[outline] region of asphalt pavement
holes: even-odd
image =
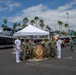
[[[11,49],[0,49],[0,75],[76,75],[76,44],[74,47],[74,52],[71,52],[69,49],[69,47],[63,48],[62,51],[62,58],[60,59],[55,58],[51,57],[49,58],[45,58],[41,60],[35,61],[28,61],[30,60],[24,61],[19,62],[21,63],[16,63],[15,60],[15,56],[14,58],[11,52],[13,51],[12,47]]]

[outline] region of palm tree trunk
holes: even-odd
[[[62,24],[61,26],[61,32],[62,30]]]
[[[60,24],[59,26],[59,32],[60,30]]]

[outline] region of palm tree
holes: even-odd
[[[44,26],[44,23],[40,23],[41,30]]]
[[[35,22],[36,21],[32,20],[30,22],[31,25],[35,24]]]
[[[6,26],[7,20],[8,19],[4,19],[3,21],[5,24]]]
[[[75,37],[76,35],[76,30],[74,33]]]
[[[27,26],[27,22],[29,21],[27,17],[26,16],[23,20],[23,23],[22,28],[23,28]]]
[[[40,24],[39,24],[41,28],[41,30],[44,26],[44,20],[40,20]]]
[[[69,26],[66,22],[64,26],[66,27],[66,34],[68,31],[68,26]]]
[[[4,29],[5,28],[7,28],[6,22],[7,24],[7,19],[4,19],[3,21],[5,25]]]
[[[13,23],[13,28],[16,29],[17,25],[17,23]]]
[[[47,24],[46,28],[46,30],[47,28],[50,33],[50,28]]]
[[[37,22],[39,19],[39,17],[37,16],[35,16],[34,19],[36,23],[36,28],[38,26],[37,23]]]
[[[5,28],[5,25],[3,24],[0,26],[3,28]]]
[[[6,24],[5,27],[6,28],[8,28]]]
[[[24,24],[23,23],[22,28],[24,28],[28,25]]]
[[[46,28],[47,29],[50,27],[47,25]]]
[[[19,23],[16,25],[21,26],[21,24]]]
[[[26,16],[23,20],[24,24],[28,25],[27,24],[28,20],[29,21],[27,17]]]
[[[40,20],[41,23],[45,22],[43,21],[45,20]]]
[[[63,23],[62,21],[58,21],[59,29],[59,31],[62,31],[62,27]]]
[[[52,30],[47,24],[46,29],[48,29],[49,33],[50,34],[50,30]],[[50,35],[49,35],[49,36],[50,36]]]
[[[17,25],[20,29],[21,25],[19,22]]]
[[[18,23],[17,24],[18,29],[21,29],[21,25],[22,24]]]

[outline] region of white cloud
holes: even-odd
[[[11,11],[16,7],[20,7],[21,5],[21,4],[17,2],[13,3],[11,2],[7,2],[6,5],[8,6],[9,10],[10,11]]]
[[[73,7],[73,5],[75,5],[76,4],[76,0],[75,0],[72,2],[68,3],[63,6],[57,7],[59,8],[57,9],[62,11],[63,9],[63,11],[66,10],[67,10]]]
[[[57,9],[59,10],[63,11],[61,10],[66,10],[72,7],[72,5],[65,4],[67,5],[63,6],[62,6]]]
[[[48,8],[47,7],[40,4],[40,5],[37,6],[34,6],[27,9],[22,10],[22,12],[20,14],[18,14],[15,17],[11,17],[11,22],[17,22],[17,21],[22,21],[24,17],[28,17],[29,19],[33,19],[35,16],[39,16],[39,14],[41,14],[41,11],[43,13],[43,11],[45,11],[46,8]],[[16,18],[18,18],[17,20]],[[20,18],[19,18],[20,17]],[[10,19],[9,20],[10,20]],[[16,20],[15,19],[16,19]]]
[[[47,6],[41,4],[36,6],[33,6],[29,8],[22,10],[22,12],[21,12],[17,15],[14,17],[8,17],[8,20],[11,22],[22,22],[23,18],[26,17],[30,20],[34,18],[36,16],[40,17],[39,18],[44,20],[45,21],[45,25],[49,25],[54,31],[55,27],[57,30],[59,29],[57,23],[60,19],[63,23],[64,21],[64,25],[67,21],[67,16],[66,12],[70,13],[69,14],[68,17],[70,28],[75,29],[76,28],[75,24],[76,26],[76,12],[75,14],[76,10],[76,9],[71,9],[67,11],[67,9],[71,8],[73,5],[74,4],[76,4],[72,2],[70,3],[68,4],[70,5],[66,4],[64,5],[66,6],[63,6],[64,11],[63,9],[62,11],[60,6],[58,9],[54,10],[47,8]]]
[[[3,6],[4,5],[6,9],[7,7],[7,10],[12,11],[14,8],[22,6],[20,5],[22,4],[18,2],[14,2],[10,0],[0,0],[0,6]]]

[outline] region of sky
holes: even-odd
[[[12,27],[13,23],[21,23],[22,25],[23,21],[23,18],[26,17],[30,20],[34,19],[35,16],[37,16],[40,18],[38,19],[43,19],[46,26],[48,25],[49,26],[54,30],[58,30],[59,28],[57,23],[58,21],[62,21],[63,23],[63,29],[65,29],[64,26],[65,23],[68,23],[69,25],[69,27],[72,31],[73,29],[76,30],[76,0],[0,0],[0,27],[3,23],[3,20],[6,19],[8,20],[7,26],[10,27]],[[29,21],[28,24],[29,26]]]

